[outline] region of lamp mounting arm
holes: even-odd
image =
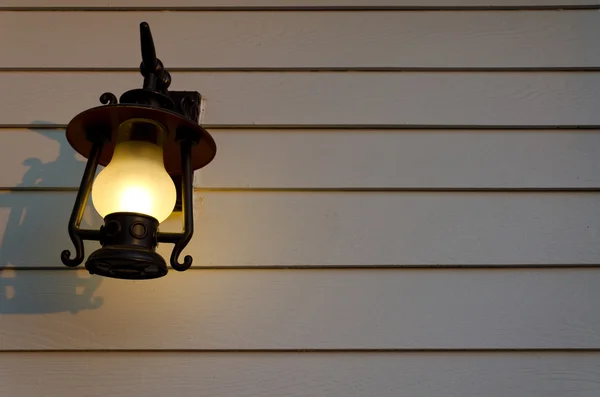
[[[164,68],[164,66],[160,59],[157,58],[155,46],[148,22],[142,22],[140,25],[140,37],[142,58],[142,62],[140,66],[140,71],[144,78],[143,89],[146,90],[157,91],[167,96],[167,90],[171,83],[171,76]]]
[[[144,79],[142,88],[130,90],[122,94],[118,102],[115,95],[106,92],[101,98],[101,103],[118,104],[125,104],[150,106],[175,112],[199,124],[201,100],[200,94],[195,91],[168,91],[173,79],[170,74],[165,68],[161,60],[157,58],[155,45],[150,28],[147,22],[141,22],[140,27],[140,39],[142,60],[139,70]]]

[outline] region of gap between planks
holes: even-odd
[[[494,5],[486,6],[482,5],[466,6],[370,6],[366,5],[360,6],[151,6],[147,7],[133,6],[0,6],[0,11],[21,12],[38,12],[42,11],[71,12],[79,12],[83,11],[94,12],[161,12],[165,11],[178,12],[269,12],[296,12],[300,11],[325,12],[362,12],[377,11],[418,12],[422,11],[427,12],[436,11],[440,12],[449,11],[538,11],[542,10],[561,11],[596,10],[600,9],[600,4],[590,4],[572,5],[566,4],[562,5]]]
[[[596,354],[600,353],[600,348],[508,348],[504,349],[492,348],[482,348],[466,349],[454,348],[450,349],[438,348],[424,348],[420,349],[408,348],[368,348],[324,349],[313,349],[309,348],[291,349],[282,348],[280,349],[29,349],[1,350],[0,354],[29,353],[134,353],[219,353],[272,354],[318,354],[322,353],[329,354],[367,354],[371,353],[404,354],[410,353],[435,354],[471,354],[475,353],[484,354],[532,353],[541,354],[572,353],[583,354]]]
[[[383,271],[408,271],[412,270],[429,271],[445,271],[449,270],[458,271],[465,271],[484,270],[488,271],[525,270],[542,270],[559,271],[582,270],[595,271],[600,269],[600,263],[591,263],[589,264],[493,264],[471,265],[449,264],[451,265],[437,264],[415,264],[409,265],[387,264],[358,265],[241,265],[203,266],[192,267],[186,271],[237,271],[241,270],[248,271],[325,271],[370,271],[374,270]],[[0,267],[0,273],[3,271],[85,271],[86,269],[82,267],[77,267],[73,268],[65,266],[8,266],[4,267]]]
[[[489,130],[501,131],[508,130],[600,130],[600,125],[438,125],[416,124],[201,124],[205,128],[211,130],[308,130],[338,130],[342,132],[346,130],[398,130],[398,132],[405,130]],[[0,124],[0,135],[3,129],[37,129],[62,130],[66,129],[67,124]]]
[[[266,192],[271,193],[596,193],[600,192],[600,187],[476,187],[364,187],[204,187],[194,186],[194,192],[245,193],[262,193]],[[31,193],[46,192],[50,193],[67,192],[77,192],[79,187],[75,186],[69,187],[18,186],[14,187],[4,187],[0,186],[0,192],[20,192]]]
[[[517,72],[596,72],[600,71],[600,66],[593,66],[581,67],[571,66],[539,67],[401,67],[308,67],[168,67],[169,72],[184,73],[188,72],[233,73],[245,72],[254,73],[327,73],[353,72],[364,73],[374,72],[378,73],[385,72],[395,73],[402,72],[434,73],[447,72],[463,73],[490,72],[506,73]],[[39,73],[50,72],[55,73],[59,72],[70,73],[85,72],[108,73],[120,72],[131,73],[139,73],[139,69],[132,67],[0,67],[0,72],[32,72]]]

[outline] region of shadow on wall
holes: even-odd
[[[103,302],[102,297],[93,296],[102,281],[101,277],[87,276],[86,272],[61,267],[60,252],[65,249],[74,250],[67,233],[67,224],[72,208],[76,192],[54,191],[23,192],[17,190],[0,194],[0,211],[8,215],[3,217],[0,212],[0,227],[4,229],[4,234],[0,228],[0,313],[7,314],[30,314],[64,312],[76,313],[83,310],[99,309]],[[65,139],[64,131],[31,128],[37,133],[58,142],[60,146],[58,159],[44,164],[39,158],[27,158],[23,163],[28,169],[18,187],[25,188],[64,186],[65,181],[73,181],[72,186],[78,186],[85,164],[82,160],[76,159],[76,154]],[[98,227],[99,215],[87,213],[82,222],[82,227]],[[89,254],[90,245],[86,244],[86,254]],[[39,270],[50,266],[52,270]],[[40,121],[32,124],[48,124]]]

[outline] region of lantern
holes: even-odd
[[[173,243],[174,247],[170,259],[170,266],[177,271],[187,270],[192,265],[192,258],[187,255],[181,263],[178,258],[193,235],[193,171],[203,167],[212,161],[216,153],[216,145],[209,133],[199,125],[201,95],[194,91],[168,91],[172,79],[157,56],[149,25],[144,22],[140,24],[142,58],[140,71],[144,78],[142,88],[125,92],[118,100],[113,93],[103,93],[99,100],[103,105],[86,110],[73,118],[66,128],[66,139],[77,152],[88,159],[68,225],[69,235],[75,247],[74,257],[68,249],[61,253],[62,264],[74,268],[84,262],[84,240],[98,240],[102,246],[88,257],[85,266],[90,273],[108,277],[126,279],[153,279],[166,275],[168,270],[166,262],[156,251],[157,243]],[[87,230],[80,227],[84,211],[90,195],[93,205],[104,220],[104,225],[98,230]],[[159,226],[179,205],[182,212],[183,225],[180,233],[160,232]],[[98,165],[106,166],[96,177]]]

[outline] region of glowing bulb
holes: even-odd
[[[133,119],[120,124],[118,132],[118,140],[111,161],[97,176],[92,186],[92,200],[95,208],[102,217],[116,212],[128,212],[142,214],[150,216],[162,223],[172,212],[176,202],[176,189],[171,178],[165,169],[163,159],[162,140],[165,134],[162,126],[152,120],[138,119]]]

